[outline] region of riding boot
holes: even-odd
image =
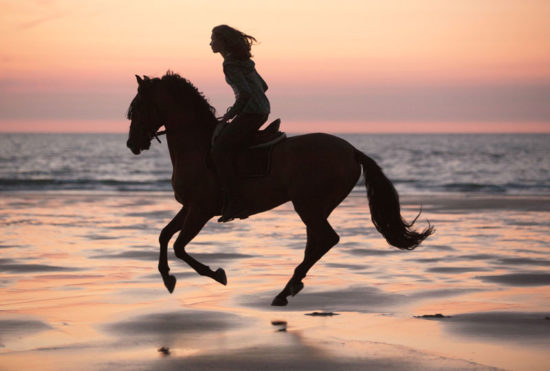
[[[238,188],[238,180],[233,167],[233,162],[234,156],[228,153],[223,162],[223,168],[220,172],[222,176],[222,183],[224,191],[224,202],[222,211],[222,215],[218,220],[218,222],[227,222],[237,218],[242,219],[247,218],[250,214],[245,201],[244,201]]]

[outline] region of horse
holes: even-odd
[[[262,177],[242,179],[241,190],[251,215],[267,211],[290,201],[306,227],[307,239],[303,261],[295,269],[293,274],[281,292],[275,296],[271,304],[275,306],[288,305],[288,297],[297,295],[304,287],[302,280],[317,261],[339,242],[339,237],[327,220],[332,211],[342,202],[356,185],[363,171],[372,222],[389,244],[400,249],[412,250],[435,231],[430,224],[421,232],[412,228],[420,213],[409,223],[400,214],[399,197],[393,185],[375,161],[341,138],[322,132],[288,137],[274,145],[271,151],[271,167],[269,173]],[[161,79],[137,76],[138,90],[128,109],[127,118],[131,120],[127,147],[136,155],[149,148],[153,139],[158,139],[159,129],[164,126],[173,171],[171,181],[175,198],[183,207],[161,231],[159,237],[160,250],[158,268],[165,286],[171,294],[174,290],[177,280],[170,272],[167,255],[168,242],[179,231],[173,247],[176,256],[184,261],[200,275],[209,277],[222,284],[227,285],[227,275],[221,267],[214,271],[188,254],[186,247],[212,217],[220,215],[223,205],[223,192],[210,158],[212,137],[218,123],[214,109],[202,93],[188,80],[169,70]]]

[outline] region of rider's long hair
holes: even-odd
[[[233,57],[237,59],[248,59],[252,57],[251,50],[251,46],[258,41],[255,38],[227,25],[220,25],[213,28],[212,32],[215,37],[222,41],[225,48],[231,55]]]

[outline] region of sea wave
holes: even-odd
[[[165,179],[154,181],[143,182],[135,181],[125,181],[109,179],[102,180],[86,179],[77,179],[71,180],[50,178],[48,179],[0,179],[0,190],[5,191],[40,191],[45,190],[49,191],[56,190],[83,190],[88,191],[92,190],[103,191],[171,191],[171,183],[170,179]]]
[[[550,135],[364,135],[340,135],[376,161],[401,194],[438,193],[540,194],[550,195]],[[0,191],[42,191],[71,190],[128,192],[135,191],[171,191],[172,168],[166,144],[153,143],[151,149],[135,157],[125,146],[126,136],[121,134],[5,134],[0,137]],[[364,190],[364,179],[360,177],[355,190]]]

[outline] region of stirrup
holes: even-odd
[[[221,216],[218,220],[218,222],[227,222],[231,221],[235,219],[244,219],[249,218],[250,212],[246,206],[242,202],[237,204],[240,206],[235,213],[233,210],[227,210],[230,209],[235,209],[233,202],[231,201],[231,197],[225,196],[224,205]]]
[[[243,209],[243,210],[239,212],[232,216],[230,216],[222,215],[219,219],[218,217],[218,222],[221,223],[229,222],[235,219],[246,219],[249,217],[249,213],[248,209]]]

